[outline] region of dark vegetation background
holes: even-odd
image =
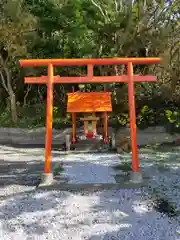
[[[82,58],[121,57],[146,57],[150,56],[163,57],[162,65],[142,66],[135,66],[135,74],[155,74],[158,78],[158,84],[140,83],[136,85],[137,125],[142,128],[153,125],[165,125],[170,132],[180,131],[180,32],[180,0],[168,1],[118,0],[0,0],[0,123],[0,127],[39,127],[45,125],[46,95],[46,85],[24,85],[23,76],[38,76],[47,74],[47,69],[41,68],[35,68],[21,69],[18,62],[19,58]],[[106,85],[107,89],[113,91],[113,112],[110,117],[111,126],[118,127],[128,125],[127,86],[123,84]],[[72,85],[58,85],[54,86],[54,117],[53,128],[63,128],[70,125],[71,118],[66,113],[66,93],[72,90]],[[106,75],[125,74],[125,66],[104,66],[95,69],[95,74]],[[65,76],[78,76],[86,73],[86,69],[74,67],[56,68],[56,73]],[[102,90],[104,86],[100,85],[81,85],[82,90]],[[79,87],[75,85],[76,90]]]

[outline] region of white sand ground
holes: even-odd
[[[178,232],[179,228],[179,224],[175,219],[171,219],[155,211],[149,203],[149,198],[154,188],[161,194],[165,194],[175,202],[178,207],[180,207],[179,170],[179,152],[169,152],[153,151],[140,153],[140,159],[143,171],[151,176],[151,180],[149,184],[152,188],[149,193],[147,189],[125,190],[109,190],[91,193],[85,192],[74,193],[62,191],[47,191],[39,190],[33,191],[35,186],[30,186],[28,179],[26,185],[19,185],[19,179],[16,177],[33,176],[40,172],[44,158],[44,149],[17,149],[1,146],[0,149],[0,181],[1,185],[0,192],[0,240],[41,240],[46,239],[51,240],[55,239],[64,240],[70,239],[75,240],[132,240],[179,240],[180,236]],[[67,157],[57,152],[53,152],[53,162],[65,161],[65,175],[69,176],[71,183],[88,182],[99,183],[114,182],[113,171],[110,166],[120,161],[117,155],[96,154],[82,155],[71,155]],[[168,171],[158,168],[157,161],[169,168]],[[129,161],[130,155],[126,154],[121,157],[122,161]]]

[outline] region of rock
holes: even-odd
[[[175,143],[178,145],[180,145],[180,138],[176,139]]]
[[[131,142],[129,137],[124,135],[120,135],[118,144],[117,148],[117,152],[120,153],[124,152],[122,151],[126,152],[130,152],[131,150]]]
[[[117,147],[116,152],[117,150],[118,155],[119,154],[123,153],[123,151],[121,147]]]

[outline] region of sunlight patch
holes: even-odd
[[[127,217],[130,216],[126,213],[118,210],[114,212],[113,211],[113,215],[116,217],[124,217],[122,218]]]
[[[135,212],[139,214],[145,214],[149,212],[149,208],[146,202],[143,202],[143,203],[139,201],[135,201],[132,206],[132,208],[134,211]]]

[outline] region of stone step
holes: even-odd
[[[106,145],[102,142],[93,143],[91,142],[78,142],[80,143],[76,143],[75,146],[74,144],[75,148],[103,148],[109,146],[107,145]]]

